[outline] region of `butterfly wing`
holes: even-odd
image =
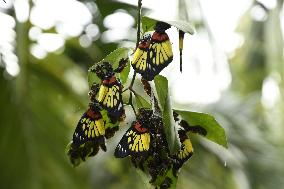
[[[137,121],[136,123],[132,125],[132,127],[128,129],[117,146],[115,152],[115,157],[120,158],[121,158],[125,157],[129,155],[137,157],[138,156],[146,156],[150,148],[150,135],[149,130],[138,126]]]
[[[134,57],[132,61],[132,65],[136,72],[140,73],[144,79],[148,80],[149,81],[153,80],[155,76],[161,72],[171,61],[172,63],[173,57],[172,46],[168,36],[164,31],[155,31],[151,37],[150,39],[145,39],[141,41],[139,45],[134,54]]]
[[[120,117],[123,112],[122,93],[122,86],[120,82],[114,76],[110,79],[104,80],[101,85],[100,88],[97,100],[99,100],[98,101],[104,109],[105,109],[113,116],[118,117],[116,118]]]
[[[134,55],[132,62],[132,65],[135,70],[139,73],[141,73],[141,74],[145,72],[147,68],[147,58],[148,48],[144,48],[138,47],[135,52]]]
[[[143,38],[139,44],[134,54],[132,62],[132,66],[133,68],[136,72],[141,74],[143,78],[147,79],[148,78],[154,78],[155,75],[153,75],[154,73],[152,69],[152,65],[151,64],[148,60],[149,60],[149,49],[150,45],[151,35],[146,35],[146,38],[144,35]]]
[[[148,61],[152,66],[153,67],[152,70],[154,71],[154,75],[156,75],[160,73],[171,61],[172,63],[173,57],[172,46],[168,36],[165,32],[157,32],[157,31],[153,33],[151,41],[151,44],[149,48],[149,54]]]
[[[105,134],[105,123],[99,110],[93,107],[90,107],[82,116],[77,125],[74,133],[73,136],[72,142],[68,145],[67,152],[71,162],[74,166],[78,166],[80,164],[81,160],[85,161],[86,157],[95,156],[98,152],[100,147],[103,151],[106,151],[105,140],[104,136]]]
[[[192,144],[190,140],[186,134],[186,132],[180,129],[179,134],[181,144],[181,148],[180,149],[174,157],[175,161],[176,160],[174,165],[175,169],[176,170],[177,170],[182,167],[182,166],[193,154],[193,149]]]
[[[188,138],[184,140],[181,145],[181,149],[178,153],[178,155],[177,155],[179,160],[183,162],[187,161],[193,154],[193,149],[192,144],[189,138]]]
[[[74,145],[79,146],[87,142],[88,141],[93,141],[104,136],[105,134],[105,124],[102,118],[102,116],[100,112],[99,111],[95,111],[90,108],[83,115],[79,121],[73,135],[73,141]]]

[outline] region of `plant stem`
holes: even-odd
[[[138,7],[137,12],[138,10],[137,29],[137,35],[136,48],[134,49],[137,49],[139,44],[140,39],[141,27],[141,14],[142,4],[142,0],[138,0]],[[133,77],[130,85],[129,88],[132,88],[133,85],[135,80],[136,75],[136,71],[134,71]]]
[[[138,10],[137,28],[137,35],[136,48],[134,49],[137,49],[139,44],[140,39],[141,27],[141,14],[142,4],[142,0],[138,0],[138,7],[137,12]],[[134,73],[129,87],[130,93],[129,99],[129,103],[131,106],[136,116],[137,116],[137,114],[134,106],[133,103],[132,98],[133,100],[133,91],[132,87],[133,87],[136,76],[136,72],[134,69]]]
[[[138,12],[137,27],[137,35],[136,48],[138,47],[140,39],[141,27],[141,14],[142,4],[142,0],[138,0]]]

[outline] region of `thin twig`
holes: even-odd
[[[138,47],[140,39],[141,27],[141,14],[142,4],[142,0],[138,0],[138,12],[137,27],[137,35],[136,48]]]
[[[131,81],[131,82],[129,86],[129,90],[130,89],[133,87],[136,75],[136,74],[135,70]]]
[[[138,94],[133,88],[129,88],[129,89],[134,95],[138,95]]]
[[[141,25],[141,12],[142,4],[142,0],[138,0],[138,7],[137,12],[138,10],[137,28],[137,35],[136,50],[139,44],[140,39]],[[130,104],[136,116],[137,116],[135,108],[133,104],[132,98],[133,100],[133,94],[134,90],[131,88],[133,87],[136,76],[136,71],[134,70],[133,76],[129,87],[128,88],[130,91],[129,101],[128,104]]]
[[[138,13],[137,26],[137,35],[136,48],[134,49],[137,49],[139,44],[140,39],[141,27],[141,14],[142,4],[142,0],[138,0],[138,11],[137,9]],[[129,87],[130,88],[132,88],[133,85],[136,77],[136,72],[134,69],[134,72],[131,83]]]

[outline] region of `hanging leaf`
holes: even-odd
[[[188,123],[189,127],[193,127],[197,126],[201,127],[206,130],[207,134],[204,136],[208,139],[214,142],[227,148],[227,141],[225,133],[225,131],[221,126],[215,119],[213,116],[208,114],[195,112],[179,110],[173,110],[177,113]]]
[[[91,86],[94,82],[96,83],[100,83],[101,81],[101,79],[92,71],[95,69],[96,65],[100,64],[104,62],[109,62],[112,64],[113,68],[114,69],[118,68],[119,64],[119,61],[122,59],[128,59],[128,56],[129,48],[126,48],[122,47],[124,48],[119,48],[112,52],[99,62],[94,64],[93,66],[89,68],[88,73],[88,78],[89,86]],[[122,83],[125,83],[128,77],[128,76],[130,69],[130,62],[128,61],[126,68],[119,74],[117,74],[118,76],[122,81]]]
[[[180,150],[180,145],[179,138],[177,132],[177,128],[175,127],[175,123],[173,117],[173,113],[171,108],[170,97],[168,93],[168,82],[166,78],[162,76],[158,75],[159,76],[156,76],[154,80],[159,102],[162,110],[162,115],[165,128],[165,132],[167,139],[167,140],[171,154],[175,153],[179,148]]]
[[[148,31],[153,31],[157,22],[159,21],[164,22],[170,25],[175,27],[180,30],[181,30],[186,33],[188,33],[192,35],[194,34],[194,27],[188,22],[180,20],[178,21],[168,21],[161,19],[156,19],[145,16],[143,17],[142,18],[142,28],[144,33]]]
[[[151,108],[151,104],[144,98],[138,94],[136,92],[135,94],[137,107],[140,108],[146,108],[150,109]]]
[[[126,83],[129,75],[130,69],[130,64],[129,59],[127,65],[120,74],[121,83],[124,84]]]

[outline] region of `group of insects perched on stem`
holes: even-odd
[[[122,95],[124,91],[130,90],[130,93],[135,92],[132,87],[137,72],[141,75],[141,80],[147,95],[151,98],[152,108],[139,108],[137,113],[131,101],[131,104],[136,117],[131,124],[130,127],[122,137],[115,150],[114,155],[117,158],[123,158],[129,156],[134,166],[149,174],[151,178],[150,182],[157,188],[165,189],[170,188],[173,183],[173,178],[177,176],[178,172],[182,166],[193,154],[193,148],[187,133],[192,131],[186,122],[175,112],[172,114],[177,125],[179,125],[177,134],[181,145],[179,150],[171,154],[165,132],[160,105],[149,83],[166,67],[173,61],[172,45],[166,31],[172,26],[167,23],[159,21],[156,24],[153,31],[145,33],[139,43],[133,55],[131,63],[134,70],[134,77],[129,87],[124,90],[120,80],[117,75],[123,71],[127,65],[128,59],[120,58],[118,67],[114,68],[112,62],[104,61],[96,65],[92,70],[101,81],[100,83],[94,82],[89,93],[90,101],[87,111],[83,114],[76,127],[71,143],[69,144],[67,153],[73,165],[77,166],[81,161],[85,161],[87,157],[94,156],[98,153],[99,149],[106,151],[106,140],[112,137],[119,128],[120,122],[123,122],[126,116]],[[180,31],[180,52],[182,52],[182,41],[184,36],[184,32]],[[198,133],[206,134],[206,130]]]

